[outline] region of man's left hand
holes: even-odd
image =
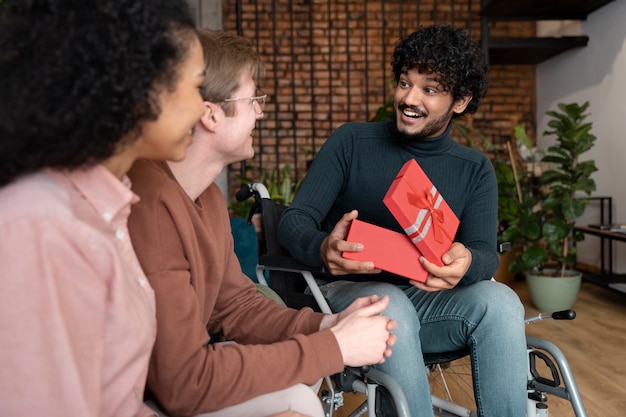
[[[422,255],[419,260],[428,273],[428,275],[425,283],[414,281],[410,281],[412,285],[422,290],[430,292],[450,289],[456,286],[463,277],[469,268],[472,260],[471,253],[463,244],[456,242],[451,245],[449,250],[442,256],[443,266],[439,266],[426,260]]]

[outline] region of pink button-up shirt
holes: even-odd
[[[82,416],[147,416],[153,413],[142,403],[148,363],[156,332],[154,294],[141,269],[131,245],[126,224],[131,205],[138,198],[130,191],[128,179],[122,183],[101,165],[69,172],[48,170],[24,177],[0,189],[0,416]]]

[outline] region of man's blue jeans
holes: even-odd
[[[392,356],[376,367],[393,377],[402,387],[407,398],[412,417],[433,417],[428,380],[422,356],[423,352],[443,352],[469,348],[473,375],[475,393],[479,415],[485,417],[524,417],[526,410],[527,354],[525,336],[524,309],[517,295],[506,285],[492,281],[483,281],[467,286],[459,286],[453,289],[429,293],[419,290],[412,286],[401,287],[387,283],[370,281],[364,282],[337,281],[324,285],[322,289],[334,311],[341,311],[356,298],[373,294],[390,296],[390,304],[384,314],[398,322],[397,342],[392,349]]]

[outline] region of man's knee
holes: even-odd
[[[359,297],[374,295],[378,295],[379,297],[388,296],[390,300],[387,309],[382,313],[386,316],[399,322],[405,323],[408,319],[417,321],[415,307],[404,291],[396,285],[390,283],[370,281],[369,282],[355,283],[356,289],[355,294]]]
[[[491,315],[494,319],[498,319],[509,322],[513,320],[523,323],[524,311],[524,307],[515,291],[505,284],[492,281],[482,281],[474,285],[478,287],[476,293],[479,297],[480,303],[484,306],[486,315]]]

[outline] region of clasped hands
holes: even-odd
[[[385,358],[391,355],[391,347],[396,343],[396,336],[390,332],[397,328],[397,322],[388,318],[382,314],[389,304],[389,296],[380,297],[376,295],[358,298],[342,312],[326,316],[322,322],[320,330],[330,327],[338,343],[345,365],[355,367],[373,364],[379,364],[384,362]]]

